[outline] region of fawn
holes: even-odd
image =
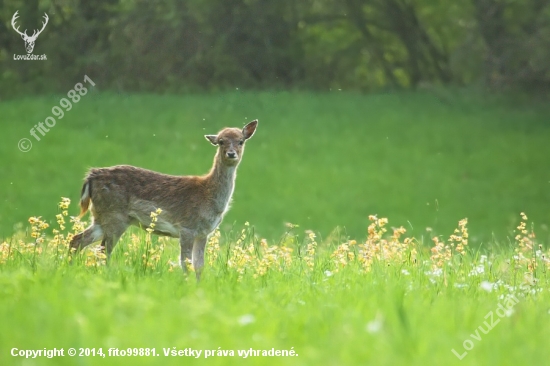
[[[162,210],[154,227],[153,234],[179,238],[181,250],[180,262],[185,274],[187,270],[186,261],[190,259],[199,281],[204,261],[204,252],[207,238],[217,227],[228,210],[235,183],[237,167],[242,158],[245,141],[252,137],[259,121],[254,120],[241,129],[235,128],[225,128],[216,135],[205,135],[206,139],[218,147],[213,166],[208,174],[201,176],[174,176],[126,165],[91,169],[85,178],[80,199],[81,217],[90,209],[93,217],[91,225],[84,231],[74,236],[70,244],[70,252],[77,251],[101,239],[108,257],[121,236],[130,225],[148,227],[151,222],[150,213],[158,208]]]

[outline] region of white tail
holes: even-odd
[[[252,137],[259,121],[255,120],[247,124],[242,130],[237,128],[225,128],[216,135],[206,135],[207,140],[218,147],[213,166],[209,173],[203,176],[171,176],[131,166],[122,165],[106,168],[91,169],[83,184],[80,203],[82,216],[91,207],[93,219],[92,224],[84,231],[73,238],[70,245],[71,251],[77,251],[92,243],[100,240],[109,256],[120,237],[131,224],[145,228],[151,225],[150,213],[160,208],[162,212],[157,218],[154,229],[154,234],[179,238],[181,249],[180,259],[183,270],[186,271],[186,261],[191,260],[198,280],[204,263],[204,251],[208,236],[216,229],[229,207],[229,203],[234,189],[237,167],[242,158],[245,141]]]

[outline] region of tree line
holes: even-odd
[[[192,0],[104,0],[98,1],[70,0],[0,0],[0,96],[67,91],[86,74],[102,89],[130,92],[179,92],[233,89],[304,89],[323,90],[336,89],[368,91],[441,85],[482,85],[499,90],[518,89],[547,92],[550,88],[550,0]],[[19,14],[18,23],[22,29],[41,29],[44,13],[48,14],[49,22],[36,41],[35,54],[47,54],[47,61],[30,61],[14,60],[14,54],[26,54],[23,39],[12,29],[11,20],[16,10]]]

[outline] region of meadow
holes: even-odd
[[[462,219],[448,238],[435,238],[429,246],[409,237],[403,227],[391,229],[387,219],[371,216],[366,241],[335,239],[331,242],[321,242],[312,231],[302,239],[290,229],[282,241],[272,243],[255,235],[253,226],[246,222],[239,231],[222,234],[219,230],[210,238],[207,248],[207,263],[201,282],[197,285],[193,275],[185,277],[177,265],[177,244],[143,232],[127,234],[115,250],[108,266],[104,254],[96,247],[74,256],[67,256],[68,242],[84,223],[69,220],[66,199],[53,228],[37,217],[31,218],[30,238],[16,237],[0,246],[0,320],[2,324],[0,361],[1,365],[67,365],[230,364],[355,365],[359,364],[404,365],[448,364],[495,365],[539,364],[550,356],[546,343],[549,334],[548,277],[550,251],[539,246],[526,215],[518,217],[514,247],[481,255],[469,247],[468,221]],[[25,359],[25,351],[63,349],[62,356]],[[115,356],[116,352],[126,352],[132,356]],[[73,349],[77,356],[67,356]]]
[[[367,96],[349,93],[238,92],[209,95],[127,95],[89,92],[38,142],[29,133],[31,126],[47,117],[60,96],[23,99],[1,102],[0,186],[3,193],[0,218],[0,364],[5,365],[218,364],[294,364],[298,365],[421,364],[513,365],[544,362],[550,355],[546,346],[550,316],[548,291],[550,199],[549,105],[531,100],[488,97],[457,91],[394,93]],[[203,137],[226,126],[240,126],[258,117],[259,129],[247,146],[238,174],[233,207],[208,245],[205,269],[200,283],[180,272],[177,243],[136,230],[126,232],[107,266],[104,255],[95,246],[72,258],[67,255],[67,242],[84,224],[74,220],[83,176],[88,167],[129,164],[173,174],[204,174],[210,167],[215,150]],[[13,351],[64,348],[65,357],[27,359],[10,355]],[[107,353],[114,348],[139,353],[141,348],[155,348],[156,357],[113,357]],[[189,349],[203,351],[195,362],[185,356],[164,356],[164,352]],[[67,349],[100,352],[106,356],[69,357]],[[21,137],[32,141],[32,150],[22,153],[16,146]],[[288,357],[268,355],[270,351],[288,353]]]
[[[55,214],[55,203],[63,196],[76,201],[79,197],[83,177],[90,167],[129,164],[171,174],[204,174],[210,169],[215,149],[202,137],[228,126],[240,126],[257,117],[260,122],[257,133],[248,144],[238,174],[233,206],[221,227],[225,230],[250,220],[264,238],[276,239],[284,232],[286,223],[298,224],[304,230],[313,230],[324,238],[337,227],[354,238],[365,238],[370,213],[390,217],[394,225],[404,225],[418,237],[425,235],[427,226],[440,233],[448,233],[460,218],[469,217],[475,245],[494,239],[507,242],[519,212],[524,211],[529,214],[541,235],[549,236],[546,226],[550,221],[546,204],[550,199],[550,173],[547,169],[550,153],[549,106],[545,103],[493,98],[461,92],[438,95],[430,93],[393,93],[368,96],[334,91],[322,94],[279,92],[239,92],[210,95],[165,96],[88,93],[37,142],[28,132],[32,127],[52,114],[52,107],[59,104],[60,96],[7,101],[0,104],[0,119],[3,130],[0,140],[0,187],[2,194],[0,210],[0,238],[9,236],[32,215],[51,219]],[[29,138],[34,144],[29,152],[23,153],[16,147],[20,138]]]

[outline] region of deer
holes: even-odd
[[[18,17],[18,10],[13,15],[11,23],[14,30],[19,34],[20,34],[25,43],[25,47],[28,54],[32,53],[35,45],[35,42],[37,38],[45,28],[47,24],[49,19],[47,14],[45,13],[43,17],[45,21],[41,23],[43,24],[42,29],[38,30],[34,30],[33,34],[30,36],[27,35],[27,29],[23,32],[19,32],[19,27],[16,27],[16,20]]]
[[[237,168],[242,158],[246,141],[254,135],[259,121],[255,120],[241,128],[224,128],[215,135],[205,135],[206,139],[217,148],[212,167],[207,174],[200,176],[182,176],[168,175],[137,167],[124,165],[102,168],[92,168],[85,177],[80,196],[80,218],[90,209],[92,218],[90,226],[72,238],[69,247],[70,254],[78,252],[88,245],[101,240],[102,250],[106,251],[107,261],[122,234],[132,225],[146,229],[152,223],[151,212],[155,211],[160,212],[152,229],[152,234],[178,238],[180,246],[180,263],[184,273],[187,274],[187,262],[191,263],[195,271],[197,281],[199,281],[204,263],[204,255],[207,239],[219,225],[229,208],[231,199],[235,186]]]

